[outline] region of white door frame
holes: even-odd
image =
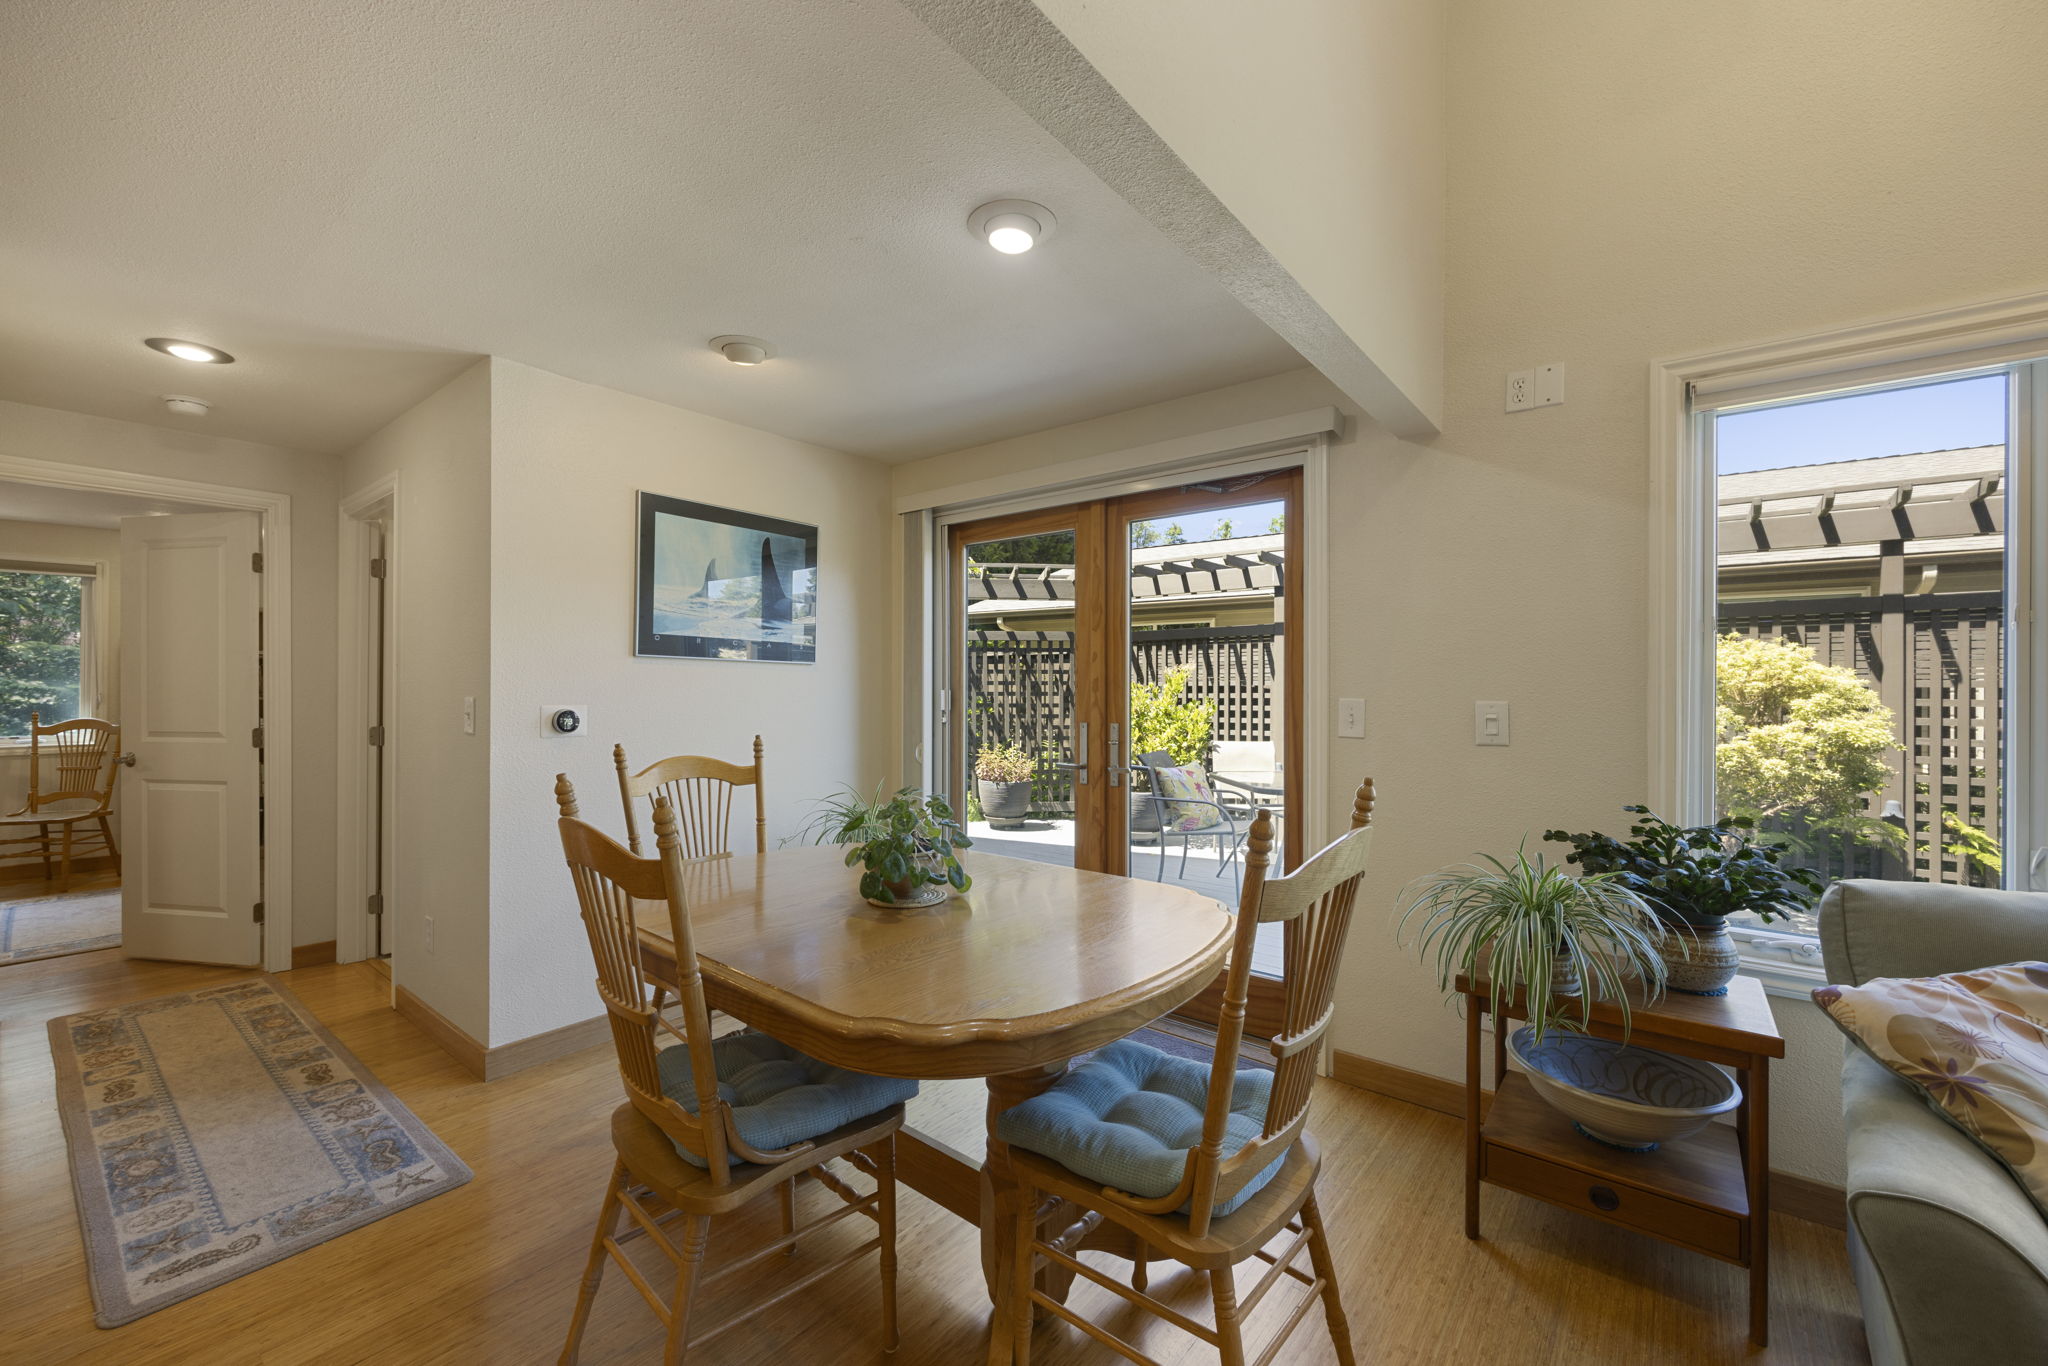
[[[367,663],[376,657],[369,566],[375,548],[371,524],[381,516],[385,524],[384,657],[386,756],[383,773],[383,811],[387,942],[395,950],[395,937],[387,934],[395,900],[390,870],[396,865],[396,843],[400,832],[394,819],[398,741],[396,697],[397,655],[398,557],[392,552],[397,539],[398,475],[393,471],[343,498],[338,509],[336,908],[337,962],[364,960],[370,954],[368,851],[374,847],[365,817],[374,766],[363,738],[375,711]]]
[[[292,790],[293,716],[291,604],[291,497],[285,493],[0,454],[0,479],[49,487],[134,494],[260,514],[263,551],[264,675],[263,685],[265,742],[262,782],[265,837],[263,855],[263,967],[273,972],[290,970],[293,956],[293,835]]]

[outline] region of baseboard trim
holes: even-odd
[[[494,1080],[577,1053],[595,1046],[612,1042],[608,1016],[601,1014],[587,1019],[485,1050],[483,1064],[485,1080]]]
[[[1465,1087],[1457,1082],[1390,1063],[1337,1050],[1331,1054],[1331,1076],[1339,1082],[1461,1119],[1465,1112]],[[1846,1194],[1841,1188],[1774,1169],[1769,1176],[1772,1211],[1836,1229],[1846,1229]],[[1482,1115],[1491,1098],[1491,1090],[1481,1090]]]
[[[337,943],[333,940],[294,946],[292,953],[292,969],[297,969],[336,962],[337,956]]]
[[[452,1058],[479,1080],[486,1080],[486,1050],[483,1045],[444,1017],[403,985],[394,988],[394,1005],[399,1014],[417,1026]]]

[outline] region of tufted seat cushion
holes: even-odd
[[[1211,1067],[1126,1039],[1103,1048],[1045,1092],[1005,1111],[997,1118],[996,1136],[1004,1142],[1054,1160],[1081,1177],[1140,1197],[1155,1198],[1170,1194],[1184,1176],[1190,1151],[1199,1146]],[[1222,1147],[1225,1160],[1262,1132],[1273,1073],[1248,1067],[1237,1072]],[[1228,1215],[1273,1178],[1281,1152],[1232,1197],[1214,1204],[1215,1215]]]
[[[919,1091],[916,1081],[873,1076],[836,1068],[804,1054],[763,1033],[749,1030],[713,1039],[712,1050],[720,1097],[730,1105],[739,1137],[757,1149],[772,1150],[803,1142],[910,1099]],[[657,1059],[663,1092],[694,1116],[700,1110],[687,1047],[676,1045],[662,1050]],[[702,1159],[678,1146],[679,1155],[696,1166],[704,1166]]]

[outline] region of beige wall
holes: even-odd
[[[1443,383],[1444,7],[1439,0],[1297,0],[1284,4],[1249,5],[1240,0],[1034,0],[1038,7],[1431,424],[1441,421]]]
[[[300,945],[334,939],[334,844],[335,462],[329,457],[247,442],[10,402],[0,401],[0,454],[91,467],[122,470],[288,494],[291,498],[293,651],[293,940]]]
[[[343,458],[341,484],[344,499],[393,473],[398,477],[395,539],[389,551],[395,595],[396,695],[390,707],[397,810],[389,909],[394,980],[476,1039],[485,1040],[489,1023],[489,854],[491,457],[490,365],[480,361]],[[476,697],[477,733],[463,733],[463,698]],[[433,950],[428,951],[426,919],[433,918]]]
[[[88,567],[101,563],[107,566],[94,587],[92,602],[100,626],[92,631],[100,648],[97,668],[99,699],[96,709],[90,699],[82,699],[81,714],[119,723],[119,691],[120,540],[118,530],[0,519],[0,559]],[[0,745],[0,811],[17,811],[26,799],[29,766],[27,746]],[[117,843],[119,801],[116,805]]]
[[[770,841],[796,834],[814,800],[850,783],[871,789],[888,763],[892,703],[886,684],[894,606],[885,578],[890,530],[887,471],[879,464],[501,360],[491,361],[492,428],[491,746],[491,1044],[496,1045],[593,1016],[598,1011],[585,943],[554,831],[553,781],[559,771],[576,781],[587,819],[623,836],[610,748],[623,741],[636,766],[670,753],[706,753],[744,760],[756,732],[765,738]],[[821,616],[817,664],[798,665],[634,657],[632,621],[635,584],[636,492],[642,490],[818,524]],[[542,734],[540,709],[564,702],[588,706],[591,728],[574,738]]]

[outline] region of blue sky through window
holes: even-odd
[[[1237,537],[1267,534],[1273,520],[1284,512],[1283,502],[1276,500],[1223,509],[1212,513],[1191,514],[1154,520],[1149,524],[1163,536],[1169,526],[1177,524],[1181,528],[1180,542],[1195,542],[1217,539],[1224,524],[1228,523],[1230,536]]]
[[[1724,415],[1716,419],[1717,470],[1721,474],[2005,443],[2007,419],[2006,376],[1997,374],[1846,397],[1811,401]]]

